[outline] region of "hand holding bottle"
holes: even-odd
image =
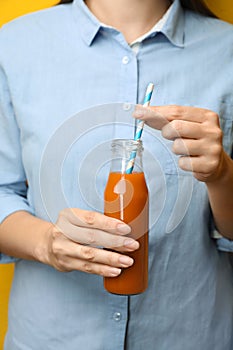
[[[139,244],[134,239],[124,236],[131,232],[130,227],[119,220],[111,218],[97,212],[88,211],[75,208],[75,209],[67,208],[60,212],[56,225],[51,226],[48,237],[47,262],[58,270],[63,272],[67,271],[78,270],[89,273],[98,274],[104,276],[113,277],[121,274],[121,268],[130,267],[133,263],[133,259],[118,252],[131,252],[138,248]],[[114,249],[114,252],[107,250],[101,248]]]

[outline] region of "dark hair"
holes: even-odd
[[[181,4],[183,7],[199,13],[205,15],[213,17],[217,17],[216,16],[208,7],[205,3],[204,0],[180,0]]]
[[[207,16],[215,17],[217,16],[213,13],[211,11],[207,6],[204,1],[205,0],[180,0],[181,3],[183,7]],[[72,0],[62,0],[58,3],[61,4],[71,3],[74,1]]]

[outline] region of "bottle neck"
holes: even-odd
[[[111,168],[111,172],[119,172],[123,174],[128,172],[130,165],[134,165],[131,167],[132,172],[143,172],[143,160],[142,162],[143,154],[143,146],[141,140],[135,141],[136,140],[117,139],[112,141],[112,153]]]

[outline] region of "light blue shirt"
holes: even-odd
[[[178,104],[208,108],[218,113],[224,134],[224,147],[229,154],[232,146],[233,76],[233,26],[217,20],[204,17],[182,9],[178,0],[175,3],[163,28],[144,39],[136,55],[120,33],[112,28],[103,28],[81,0],[76,0],[72,4],[56,7],[25,16],[6,25],[0,32],[0,214],[1,220],[14,211],[26,210],[42,218],[54,221],[63,205],[102,211],[104,186],[107,176],[110,156],[108,150],[111,138],[132,138],[134,121],[131,116],[133,104],[142,103],[147,84],[152,81],[155,85],[151,105]],[[149,287],[144,294],[129,297],[109,294],[104,290],[102,277],[79,272],[61,273],[50,267],[36,262],[17,260],[9,307],[9,327],[5,343],[5,350],[124,350],[185,350],[233,350],[233,273],[227,254],[218,250],[211,236],[211,217],[205,184],[195,180],[191,174],[178,169],[176,157],[172,155],[170,142],[163,139],[159,131],[146,128],[143,133],[145,174],[150,193],[150,226]],[[2,262],[11,259],[2,255]]]

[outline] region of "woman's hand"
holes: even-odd
[[[171,105],[172,106],[164,106],[144,108],[139,106],[134,113],[134,117],[140,119],[153,128],[160,130],[165,138],[173,141],[172,149],[175,154],[180,155],[179,162],[180,168],[187,171],[192,171],[195,178],[206,183],[210,205],[215,223],[216,227],[222,235],[233,240],[233,224],[232,220],[233,202],[233,161],[224,150],[222,144],[222,132],[219,123],[218,115],[212,111],[204,109],[192,107]]]
[[[138,107],[134,113],[134,117],[140,119],[153,128],[161,130],[163,137],[169,140],[173,140],[173,145],[172,149],[175,154],[180,155],[179,162],[180,168],[187,171],[192,171],[194,175],[198,180],[206,182],[211,182],[216,180],[222,176],[225,166],[226,153],[224,152],[222,144],[222,132],[220,128],[218,115],[210,110],[192,107],[171,105],[171,106],[148,107],[148,108]]]
[[[78,270],[89,273],[96,274],[108,277],[115,277],[121,273],[121,268],[127,268],[133,264],[133,259],[126,255],[116,252],[110,251],[112,249],[125,253],[134,251],[139,248],[139,243],[131,238],[124,236],[130,233],[130,227],[121,221],[96,212],[87,211],[74,208],[76,209],[65,209],[61,211],[56,225],[50,227],[48,238],[47,263],[60,271],[67,271]],[[102,249],[102,247],[110,249],[110,250]]]

